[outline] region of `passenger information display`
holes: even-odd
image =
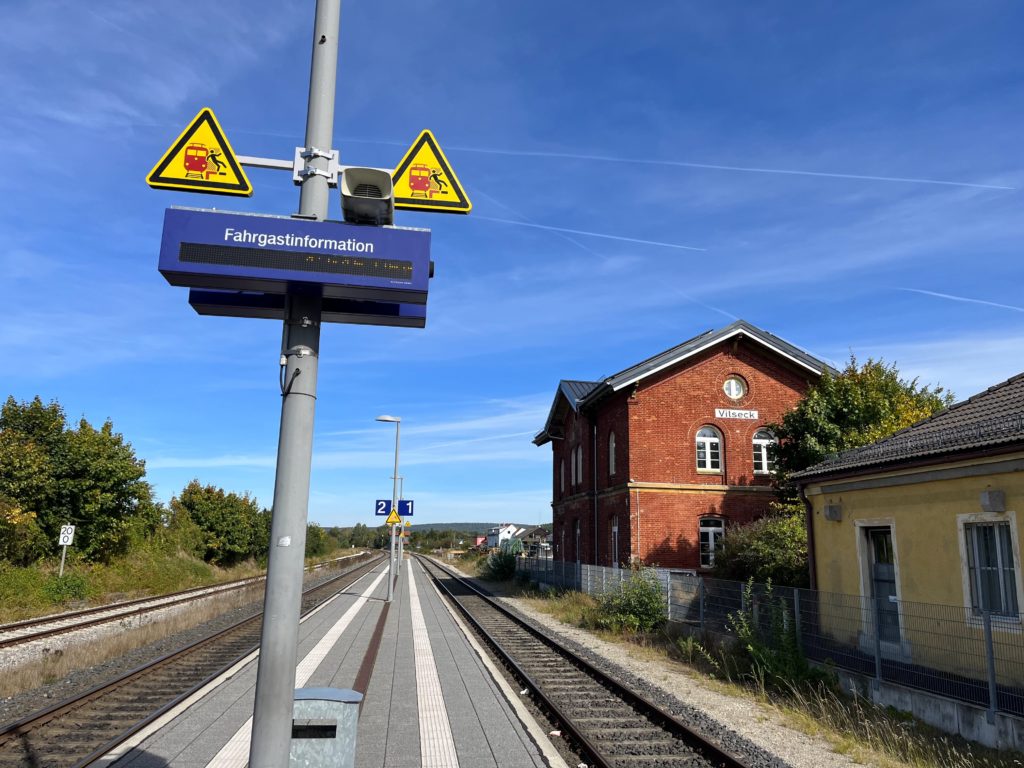
[[[194,288],[260,292],[278,294],[320,286],[324,297],[425,305],[430,273],[430,230],[394,227],[360,226],[339,222],[183,208],[168,208],[165,216],[158,271],[173,285]]]

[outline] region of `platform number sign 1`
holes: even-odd
[[[74,537],[75,525],[62,525],[60,532],[58,542],[62,549],[62,555],[59,574],[59,578],[62,578],[63,574],[65,560],[67,547],[72,544]]]
[[[391,510],[391,499],[378,499],[375,503],[375,515],[380,516],[388,516]]]
[[[398,512],[400,516],[404,517],[413,516],[414,504],[412,499],[398,500]]]

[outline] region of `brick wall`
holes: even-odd
[[[750,521],[763,514],[772,498],[769,475],[754,475],[752,442],[755,432],[796,406],[814,376],[752,341],[731,339],[683,362],[603,399],[588,414],[568,410],[564,427],[565,440],[553,440],[553,512],[555,559],[577,560],[575,525],[580,522],[579,558],[584,562],[611,565],[612,520],[619,519],[619,564],[627,564],[633,554],[647,564],[684,568],[700,567],[698,532],[701,517],[712,516],[725,518],[727,528]],[[704,426],[714,426],[722,436],[721,472],[699,472],[696,463],[696,433]],[[737,401],[728,397],[721,387],[729,375],[741,376],[747,384],[747,394]],[[758,411],[758,420],[716,419],[715,407]],[[571,464],[577,446],[583,446],[583,475],[573,487]],[[616,433],[616,473],[609,476],[609,437]],[[597,480],[597,535],[595,543],[594,472]],[[565,460],[565,493],[561,492],[559,466]],[[684,487],[658,488],[650,485],[707,486],[706,490]],[[597,426],[595,457],[593,426]]]

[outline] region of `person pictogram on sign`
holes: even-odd
[[[440,178],[441,174],[440,169],[432,168],[429,177],[432,186],[430,193],[431,198],[435,193],[438,194],[444,193],[444,188],[449,183]]]
[[[209,176],[214,174],[219,175],[226,175],[223,169],[226,165],[220,159],[220,152],[215,149],[210,149],[208,155],[207,160],[213,163],[217,170],[208,170],[205,177],[209,178]]]

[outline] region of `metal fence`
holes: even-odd
[[[785,631],[797,644],[808,660],[862,674],[876,680],[900,684],[985,707],[992,714],[999,711],[1024,717],[1024,630],[1020,614],[1007,616],[978,613],[964,607],[867,598],[860,596],[785,587],[776,587],[703,577],[691,572],[650,568],[664,588],[668,618],[707,633],[732,634],[730,616],[743,612],[761,633]],[[631,575],[631,571],[541,558],[519,558],[518,570],[537,582],[598,595],[614,589]]]

